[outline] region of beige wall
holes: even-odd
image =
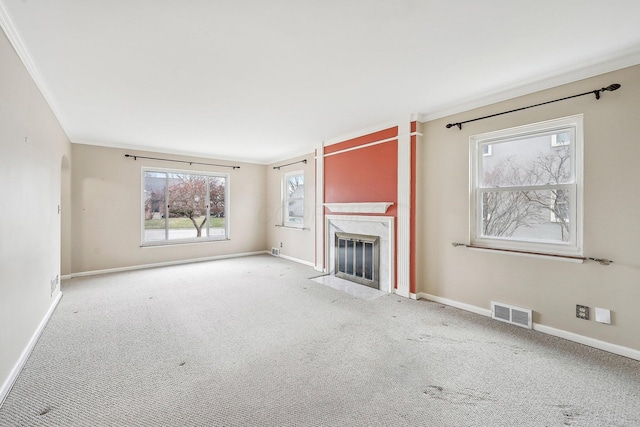
[[[61,171],[64,164],[68,164],[71,153],[70,144],[56,118],[2,31],[0,31],[0,169],[2,210],[0,214],[0,402],[10,383],[7,382],[19,363],[21,354],[26,348],[41,322],[59,294],[59,284],[51,295],[51,280],[60,273],[61,236],[61,217],[58,213],[58,206],[61,202]]]
[[[266,223],[268,249],[279,248],[282,256],[292,258],[313,265],[315,261],[315,167],[314,153],[282,161],[268,166],[267,171],[267,200]],[[305,217],[303,230],[276,226],[283,224],[282,181],[284,173],[302,170],[305,176]],[[272,168],[277,165],[296,163],[279,170]],[[297,163],[306,159],[308,163]]]
[[[73,144],[72,179],[72,244],[71,271],[76,273],[194,259],[262,251],[266,250],[266,235],[264,223],[266,209],[265,180],[266,166],[260,165],[119,149]],[[230,189],[229,232],[230,240],[165,246],[141,247],[141,169],[145,165],[159,168],[228,173]],[[125,158],[125,154],[174,159],[205,163],[239,165],[241,169],[235,169],[165,162],[153,160]]]
[[[486,107],[422,124],[424,143],[419,147],[418,174],[418,292],[424,293],[487,309],[493,300],[534,310],[534,322],[599,340],[640,350],[640,311],[637,307],[640,296],[640,261],[638,243],[640,236],[640,192],[637,187],[640,183],[640,65]],[[469,224],[469,136],[482,133],[571,115],[584,113],[584,252],[586,256],[610,258],[616,262],[607,267],[591,261],[581,264],[457,248],[452,247],[451,242],[468,242]],[[623,87],[615,92],[606,92],[598,102],[593,95],[581,97],[464,125],[461,131],[456,128],[445,129],[447,123],[462,121],[601,88],[619,82]],[[575,314],[576,303],[592,307],[598,307],[612,309],[612,325],[577,319]]]

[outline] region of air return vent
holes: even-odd
[[[279,257],[280,255],[280,250],[277,248],[273,247],[271,251],[271,255],[274,256]]]
[[[494,302],[492,300],[491,304],[492,314],[492,318],[501,321],[523,327],[530,329],[532,329],[532,310],[512,306],[505,304]]]

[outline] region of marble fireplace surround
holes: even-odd
[[[394,245],[394,217],[390,216],[369,216],[347,215],[325,215],[326,227],[326,238],[325,242],[326,256],[329,274],[335,275],[335,233],[339,232],[377,236],[379,237],[379,248],[380,252],[379,263],[379,289],[389,293],[394,293],[393,281],[394,275],[394,256],[395,252]]]

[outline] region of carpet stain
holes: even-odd
[[[178,366],[183,366],[187,363],[184,361],[180,363],[179,362]]]
[[[443,336],[427,334],[420,334],[416,337],[407,338],[408,341],[412,341],[420,343],[430,342],[433,343],[443,343],[441,342],[447,343],[458,344],[467,342],[464,340],[460,340],[447,337]]]
[[[570,405],[554,405],[560,409],[564,422],[564,426],[570,426],[575,425],[574,423],[581,418],[581,414],[578,409]]]
[[[496,401],[490,395],[489,393],[475,390],[448,390],[441,386],[433,385],[429,385],[422,393],[429,398],[440,400],[448,403],[462,405],[469,405],[474,406],[486,402],[491,402]]]
[[[42,410],[38,413],[38,416],[42,416],[45,415],[50,412],[51,409],[50,408],[46,408]]]

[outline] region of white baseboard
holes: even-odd
[[[1,407],[19,375],[40,337],[59,302],[62,296],[62,292],[58,292],[58,293],[48,310],[35,331],[9,375],[0,388],[0,407]]]
[[[316,268],[315,267],[315,264],[311,262],[306,261],[292,257],[286,255],[280,254],[279,257],[298,263],[312,267]]]
[[[640,361],[640,351],[634,349],[603,341],[555,328],[540,324],[534,323],[532,328],[539,332],[562,338],[585,345],[629,358]],[[491,317],[491,310],[452,300],[424,293],[417,293],[418,299],[424,299],[450,306],[485,316]]]
[[[249,256],[264,254],[270,254],[270,251],[258,251],[256,252],[252,252],[215,256],[200,258],[180,260],[157,263],[114,268],[73,273],[62,277],[63,280],[72,278],[104,274],[128,271],[137,270],[160,267],[177,265],[201,262]]]
[[[472,305],[441,297],[435,296],[430,294],[422,293],[417,294],[418,299],[424,299],[435,302],[450,306],[478,314],[488,317],[491,317],[491,309],[485,309]]]
[[[533,329],[537,331],[572,341],[612,353],[640,361],[640,351],[630,348],[584,336],[570,332],[539,324],[533,323]]]

